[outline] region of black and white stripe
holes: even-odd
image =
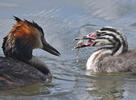
[[[112,27],[107,26],[105,27],[104,27],[96,31],[96,33],[98,36],[97,40],[105,42],[107,41],[112,43],[113,47],[111,48],[110,46],[110,49],[112,49],[112,55],[118,55],[127,51],[128,50],[128,46],[127,41],[125,36],[114,28]],[[103,49],[102,47],[101,49]]]

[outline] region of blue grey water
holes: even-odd
[[[102,74],[94,75],[88,72],[86,72],[85,67],[86,61],[95,48],[85,48],[78,51],[74,49],[75,44],[76,46],[76,41],[72,40],[76,37],[80,37],[94,31],[99,28],[103,26],[111,26],[115,27],[128,37],[129,49],[135,49],[136,47],[135,42],[136,44],[136,0],[0,0],[0,48],[3,41],[3,37],[6,36],[14,24],[15,22],[12,16],[17,16],[23,19],[33,20],[39,24],[44,30],[47,41],[58,50],[62,53],[60,57],[56,57],[42,50],[38,49],[33,52],[35,56],[37,56],[47,64],[52,73],[54,77],[52,83],[49,84],[39,83],[24,87],[11,90],[0,91],[0,100],[136,100],[136,77],[125,73],[109,74]],[[4,56],[1,47],[0,49],[0,56]]]

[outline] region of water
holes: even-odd
[[[89,56],[93,52],[94,48],[85,48],[79,51],[75,50],[74,47],[76,45],[76,41],[72,40],[76,37],[82,36],[89,33],[94,31],[99,28],[103,26],[111,26],[115,27],[122,32],[127,36],[130,50],[136,48],[135,41],[136,43],[136,8],[135,4],[136,0],[122,0],[124,1],[116,0],[52,0],[28,0],[11,0],[0,0],[0,38],[0,47],[2,44],[3,38],[10,30],[15,22],[12,16],[14,15],[24,19],[33,20],[37,22],[44,30],[47,41],[59,51],[61,52],[61,57],[56,57],[38,49],[34,51],[34,55],[39,57],[42,60],[46,62],[54,77],[52,83],[48,84],[39,83],[24,87],[11,90],[0,91],[0,100],[135,100],[136,86],[136,77],[129,74],[129,73],[104,74],[99,74],[95,75],[85,71],[85,67],[86,61]],[[0,50],[0,56],[4,56],[1,48]]]

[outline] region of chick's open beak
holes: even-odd
[[[94,36],[90,35],[86,35],[86,36],[81,37],[83,38],[77,38],[74,40],[79,40],[79,43],[78,41],[76,48],[75,46],[76,49],[86,47],[92,47],[95,39]],[[87,40],[87,43],[83,42],[86,40]]]
[[[42,49],[56,56],[60,56],[61,54],[53,47],[47,43],[45,39],[42,40],[43,46],[43,48]]]

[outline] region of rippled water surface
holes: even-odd
[[[97,74],[95,75],[85,71],[85,67],[86,61],[89,56],[93,52],[94,48],[85,48],[79,51],[75,50],[74,47],[76,45],[76,41],[72,40],[76,37],[82,36],[91,32],[103,26],[112,26],[118,29],[127,36],[130,50],[136,48],[136,12],[136,0],[28,0],[0,0],[0,47],[2,44],[3,38],[10,30],[15,22],[12,16],[17,16],[24,19],[33,20],[37,22],[43,29],[45,33],[46,38],[48,42],[61,52],[61,57],[56,57],[49,54],[44,51],[38,49],[34,51],[34,55],[37,56],[46,63],[53,74],[54,77],[52,83],[48,84],[39,83],[28,86],[21,88],[10,90],[0,91],[0,100],[136,100],[136,76],[132,76],[128,73],[104,74]],[[0,56],[4,56],[1,48],[0,50]]]

